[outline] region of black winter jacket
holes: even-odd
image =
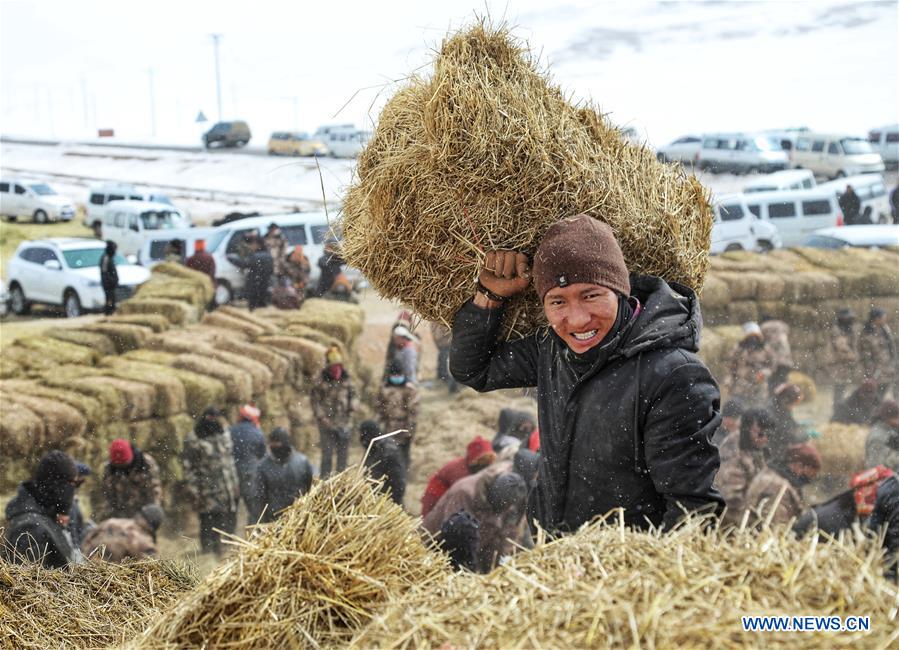
[[[4,555],[8,561],[14,562],[19,561],[41,562],[46,568],[62,568],[75,561],[74,549],[68,535],[63,527],[57,523],[55,513],[39,504],[32,492],[32,485],[30,481],[20,484],[17,494],[6,506],[7,525],[4,535]]]
[[[246,280],[244,295],[249,302],[256,304],[266,304],[274,270],[274,262],[267,248],[254,252],[246,258],[242,258],[235,256],[229,256],[229,260],[238,267],[247,269]]]
[[[592,367],[578,380],[567,345],[547,327],[526,338],[506,343],[497,342],[503,309],[481,309],[469,301],[455,315],[450,363],[455,379],[481,392],[504,388],[537,387],[541,456],[537,487],[529,505],[530,515],[548,530],[569,531],[615,508],[623,508],[625,523],[638,528],[674,525],[685,510],[721,511],[725,501],[712,485],[719,467],[718,451],[709,440],[720,424],[718,385],[696,354],[702,322],[698,302],[693,290],[652,276],[631,276],[632,292],[643,307],[602,349]]]
[[[232,452],[238,474],[242,482],[252,476],[259,462],[266,455],[266,444],[263,434],[251,421],[241,420],[230,427],[230,434],[232,442]]]
[[[407,482],[407,472],[400,448],[393,440],[386,439],[375,442],[372,446],[370,451],[365,459],[365,465],[374,479],[384,479],[384,490],[396,504],[402,506]]]
[[[868,527],[879,534],[882,528],[886,532],[883,544],[885,552],[885,574],[894,579],[899,579],[899,480],[895,475],[883,481],[878,488],[876,500],[874,509],[868,521]]]
[[[261,512],[251,513],[251,521],[271,522],[277,518],[277,513],[291,505],[296,499],[310,490],[315,469],[306,456],[293,450],[287,461],[282,463],[268,454],[257,466],[255,481],[256,488],[255,493],[256,501]]]

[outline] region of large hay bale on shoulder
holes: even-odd
[[[258,343],[290,351],[301,355],[303,362],[303,372],[308,377],[313,376],[324,367],[327,348],[319,343],[296,336],[266,336],[256,339]]]
[[[310,492],[293,503],[273,524],[258,528],[238,545],[236,556],[222,565],[168,611],[157,618],[133,644],[134,648],[179,647],[343,647],[380,609],[415,585],[432,584],[449,573],[445,558],[428,550],[422,540],[417,521],[379,492],[354,468],[323,482],[316,482]]]
[[[870,427],[859,425],[854,425],[831,422],[817,427],[820,434],[820,438],[810,441],[820,454],[822,463],[821,470],[822,475],[848,476],[865,468],[865,445]]]
[[[224,385],[226,399],[231,402],[242,403],[250,401],[253,396],[252,378],[233,365],[197,354],[184,354],[179,356],[172,362],[174,367],[186,370],[218,380]]]
[[[113,343],[118,354],[141,348],[145,345],[147,339],[153,334],[152,329],[135,324],[117,323],[106,321],[102,321],[85,327],[88,331],[97,332],[106,335]]]
[[[133,298],[124,302],[117,309],[117,314],[128,315],[150,314],[164,316],[171,324],[180,325],[191,322],[196,322],[199,318],[197,308],[183,301],[165,298],[147,298]]]
[[[172,606],[182,594],[195,586],[197,579],[187,566],[166,561],[150,560],[120,564],[94,560],[69,567],[64,573],[44,568],[38,563],[14,564],[0,562],[0,591],[3,605],[0,609],[0,637],[4,637],[4,648],[94,648],[119,646],[138,633],[162,611]]]
[[[349,264],[360,269],[382,296],[399,300],[427,319],[447,323],[461,304],[472,296],[472,282],[489,247],[533,251],[548,227],[560,219],[586,212],[608,223],[615,232],[631,271],[657,275],[700,289],[708,266],[712,214],[706,190],[679,165],[662,165],[647,148],[625,144],[619,131],[588,106],[577,107],[540,71],[535,57],[503,27],[493,28],[483,23],[447,38],[436,57],[431,78],[411,77],[385,106],[372,139],[359,158],[356,183],[349,189],[343,205],[343,254]],[[535,294],[530,292],[509,306],[507,324],[524,335],[541,323],[542,311]]]
[[[85,433],[87,422],[84,416],[74,408],[66,403],[51,399],[13,392],[9,392],[4,395],[3,404],[12,403],[21,404],[43,420],[44,424],[44,437],[40,440],[38,449],[47,450],[59,445],[67,438],[75,436],[81,436]]]
[[[81,346],[89,347],[101,356],[116,354],[116,348],[112,340],[107,336],[101,333],[88,331],[81,329],[61,327],[47,329],[42,335]]]
[[[203,286],[188,283],[163,276],[155,276],[140,286],[133,299],[139,300],[156,299],[178,300],[186,303],[198,311],[202,311],[208,303],[205,299],[207,294]]]
[[[2,416],[0,420],[0,450],[4,459],[4,466],[14,458],[29,454],[39,447],[46,438],[46,429],[45,422],[41,417],[22,402],[7,401],[7,393],[0,393],[0,399],[4,404]]]
[[[179,378],[165,368],[157,365],[128,360],[117,357],[108,357],[101,363],[101,370],[105,374],[123,379],[147,384],[153,387],[155,396],[153,415],[157,417],[165,417],[183,412],[187,409],[186,393],[185,388]]]
[[[163,315],[151,313],[139,313],[123,314],[119,310],[116,314],[107,318],[105,322],[132,324],[150,328],[155,333],[163,332],[169,329],[172,324],[170,320]]]

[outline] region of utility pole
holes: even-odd
[[[217,97],[218,121],[222,122],[222,111],[221,88],[219,57],[219,42],[222,34],[211,34],[212,40],[213,40],[215,60],[216,88]]]
[[[156,127],[155,99],[154,80],[154,70],[152,67],[148,69],[149,87],[150,112],[151,124],[151,136],[155,138],[157,134]]]

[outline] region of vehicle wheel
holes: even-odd
[[[235,146],[237,147],[241,147],[245,145],[246,143],[247,142],[242,140],[238,140],[235,142]]]
[[[216,305],[228,305],[233,299],[233,292],[227,281],[218,281],[215,288],[214,299]]]
[[[761,240],[757,242],[758,250],[761,253],[766,253],[771,252],[774,248],[772,244],[769,241]]]
[[[33,221],[36,223],[44,224],[48,222],[48,218],[46,212],[42,210],[36,210],[33,216]]]
[[[82,315],[82,308],[80,300],[77,294],[74,290],[69,289],[64,294],[63,303],[65,314],[67,318],[75,318]]]
[[[98,239],[102,239],[102,227],[101,222],[97,221],[91,225],[91,229],[94,235]]]
[[[836,178],[842,178],[846,177],[846,174],[844,170],[840,170],[836,175]]]
[[[742,251],[743,247],[739,244],[735,243],[728,245],[725,250],[725,252]]]
[[[10,287],[10,307],[15,315],[27,315],[30,310],[30,306],[21,287],[16,283],[12,283]]]

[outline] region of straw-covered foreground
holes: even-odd
[[[141,631],[151,618],[170,605],[196,583],[195,579],[185,566],[169,562],[145,561],[121,565],[102,562],[91,562],[75,566],[68,570],[49,570],[35,564],[12,565],[0,559],[0,648],[98,648],[121,644]]]
[[[483,22],[444,40],[429,78],[414,76],[387,102],[372,139],[359,158],[357,182],[350,188],[343,207],[343,251],[348,263],[359,268],[383,296],[401,300],[427,319],[447,321],[472,292],[475,275],[487,249],[508,248],[533,252],[546,229],[559,219],[585,212],[608,223],[615,230],[630,270],[654,274],[700,289],[707,269],[712,216],[705,189],[677,165],[661,165],[647,148],[625,144],[619,132],[591,106],[574,106],[541,68],[524,43],[514,38],[505,26],[495,27]],[[508,324],[515,333],[528,333],[542,318],[533,292],[513,303]]]
[[[895,647],[899,634],[897,586],[883,578],[877,545],[849,538],[836,542],[820,542],[813,536],[798,541],[788,529],[739,530],[729,533],[703,530],[698,521],[674,531],[663,535],[633,531],[614,524],[598,524],[516,557],[489,575],[455,574],[436,587],[432,585],[411,591],[379,615],[353,642],[353,648],[616,648],[857,647],[880,648]],[[742,632],[741,617],[755,615],[807,616],[870,616],[869,632],[760,633]]]
[[[251,534],[248,540],[233,540],[238,546],[237,555],[214,572],[134,642],[134,647],[312,647],[345,645],[377,611],[415,585],[434,583],[448,572],[445,558],[425,548],[415,520],[378,491],[353,468],[328,480],[316,483],[310,492],[285,511],[276,522]]]

